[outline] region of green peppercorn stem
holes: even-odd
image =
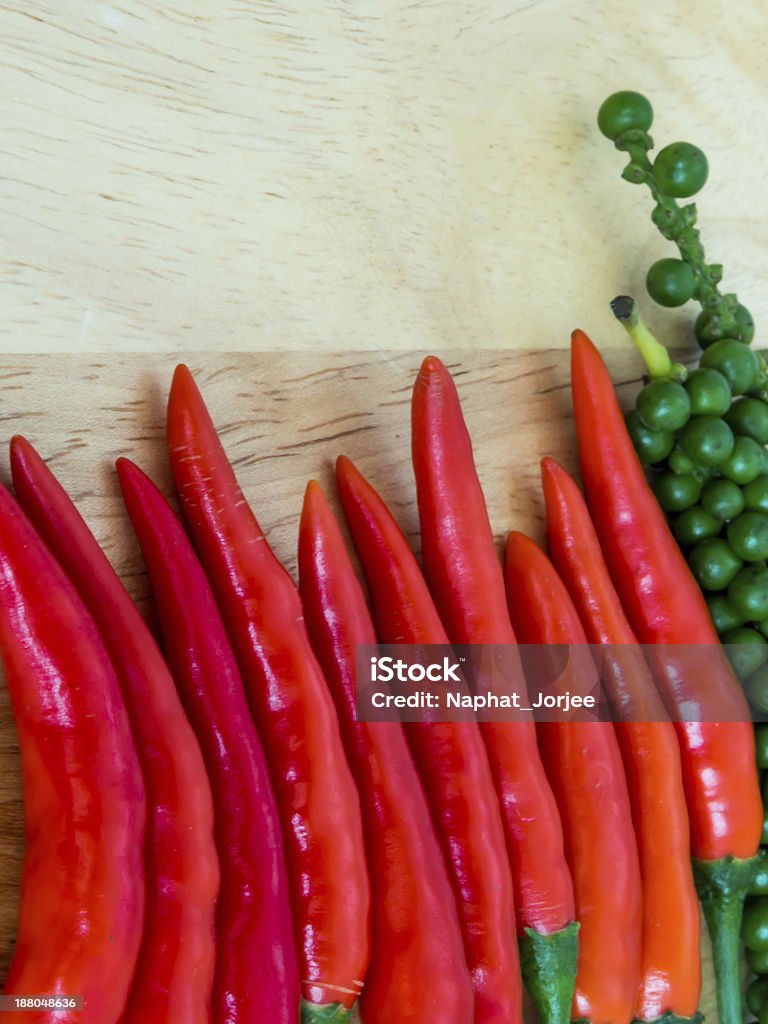
[[[643,358],[651,378],[671,378],[682,381],[687,377],[687,370],[679,364],[673,364],[666,348],[655,337],[640,317],[635,299],[630,296],[621,295],[614,298],[611,303],[611,308],[614,315],[624,328]]]

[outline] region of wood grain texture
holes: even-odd
[[[199,0],[191,6],[177,1],[13,0],[0,4],[0,95],[4,142],[0,162],[0,213],[3,223],[3,311],[0,346],[5,351],[204,350],[563,346],[577,324],[605,338],[614,330],[606,304],[616,292],[640,292],[649,262],[671,251],[649,222],[650,196],[619,181],[623,160],[594,127],[599,102],[618,87],[641,88],[658,108],[654,134],[661,144],[690,137],[710,156],[711,180],[699,202],[706,245],[762,325],[768,321],[768,297],[763,288],[768,231],[763,169],[768,165],[768,25],[762,0],[681,0],[667,4],[630,4],[615,0]],[[690,316],[653,310],[653,323],[673,336]]]
[[[204,354],[190,361],[245,491],[277,554],[294,574],[298,519],[304,487],[309,477],[319,478],[335,505],[332,465],[337,454],[346,453],[378,487],[418,551],[418,526],[410,459],[409,397],[415,374],[424,352]],[[17,357],[0,359],[0,406],[6,434],[23,433],[36,445],[75,501],[139,606],[146,611],[149,602],[148,581],[120,499],[113,464],[120,454],[134,458],[170,496],[172,489],[164,448],[164,408],[174,360],[163,356],[111,355],[107,357]],[[558,349],[533,352],[446,352],[443,357],[455,375],[475,447],[478,467],[498,541],[511,528],[524,529],[543,541],[543,511],[537,461],[551,453],[572,471],[576,465],[567,355]],[[0,686],[0,979],[4,976],[13,949],[22,847],[22,814],[17,744],[5,690]],[[637,388],[638,361],[628,347],[610,354],[609,364],[626,397]],[[716,1021],[710,975],[706,977],[702,1002],[710,1021]],[[7,481],[7,457],[0,459],[0,478]]]

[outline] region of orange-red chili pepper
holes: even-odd
[[[637,1019],[648,1022],[670,1013],[677,1021],[696,1016],[701,983],[699,907],[691,870],[689,828],[677,740],[635,636],[627,620],[607,569],[585,501],[574,480],[551,458],[542,461],[542,475],[547,514],[547,536],[550,556],[574,603],[589,643],[608,645],[609,670],[603,680],[615,705],[624,713],[615,725],[626,773],[639,852],[643,895],[643,930],[641,982],[635,1009]]]
[[[116,671],[123,693],[145,782],[147,805],[145,868],[146,878],[146,905],[143,938],[130,993],[121,1024],[207,1024],[210,1018],[210,1002],[215,956],[214,917],[220,870],[213,837],[213,804],[211,791],[200,748],[185,714],[172,677],[155,642],[115,572],[73,503],[32,445],[20,436],[11,442],[11,468],[18,501],[73,583],[98,627]]]
[[[445,856],[449,863],[464,939],[465,954],[472,975],[475,997],[474,1021],[499,1024],[521,1020],[521,985],[516,936],[512,879],[499,806],[488,761],[478,727],[475,722],[409,723],[405,730],[428,797]],[[410,547],[384,502],[348,459],[341,457],[337,462],[337,478],[342,504],[370,590],[379,640],[392,644],[449,644],[448,638]]]
[[[173,475],[198,552],[209,577],[240,666],[249,701],[266,752],[282,824],[300,963],[303,1024],[330,1019],[345,1020],[361,989],[369,958],[369,892],[359,801],[343,749],[335,707],[305,630],[300,598],[294,582],[276,558],[240,488],[192,375],[185,366],[176,368],[168,404],[168,444]]]
[[[299,540],[300,589],[308,630],[336,704],[346,750],[360,794],[372,892],[372,958],[360,1004],[364,1020],[380,1024],[423,1024],[426,1020],[448,1024],[466,1024],[473,1016],[473,990],[463,951],[462,937],[450,882],[425,795],[401,725],[396,722],[367,723],[356,719],[356,650],[359,645],[374,645],[377,640],[370,614],[340,530],[319,485],[313,481],[307,487],[302,513]]]
[[[701,720],[676,722],[690,822],[694,875],[713,941],[721,1024],[739,1024],[741,1018],[739,935],[744,896],[753,876],[762,823],[762,809],[754,763],[754,737],[744,696],[721,649],[703,597],[671,533],[634,450],[607,369],[597,349],[583,332],[575,331],[572,340],[572,387],[582,473],[590,512],[612,578],[634,632],[643,644],[688,645],[686,659],[695,659],[695,644],[706,648],[700,661],[703,669],[689,684],[698,699]],[[671,704],[678,700],[677,679],[660,676]]]
[[[280,824],[266,761],[245,697],[241,676],[210,586],[181,523],[153,482],[127,459],[119,459],[117,467],[126,507],[144,555],[162,628],[164,648],[186,710],[200,742],[216,799],[215,835],[221,868],[221,883],[216,908],[217,953],[212,996],[212,1024],[244,1024],[261,1019],[274,1024],[296,1024],[299,1001],[298,969]]]
[[[580,924],[578,969],[572,1017],[596,1024],[625,1024],[633,1018],[640,979],[641,917],[640,873],[627,786],[617,741],[611,722],[569,720],[540,722],[537,728],[542,758],[559,806],[563,823],[567,858],[573,875],[577,918]],[[506,583],[513,627],[521,643],[541,645],[586,645],[586,636],[565,587],[545,553],[524,534],[511,532],[506,547]],[[596,668],[587,649],[576,670],[596,679]]]
[[[494,543],[483,492],[475,468],[472,445],[453,380],[443,363],[435,355],[424,359],[412,393],[412,457],[416,481],[425,575],[451,642],[462,644],[515,644],[505,593],[502,565]],[[538,752],[533,720],[516,722],[483,722],[481,726],[503,812],[514,883],[523,977],[534,998],[542,1020],[548,1024],[569,1019],[577,962],[577,947],[573,887],[563,848],[562,829],[557,807]]]
[[[121,1020],[141,939],[144,904],[144,785],[118,682],[97,628],[74,588],[7,491],[0,486],[0,651],[21,748],[25,842],[16,948],[4,988],[5,995],[84,996],[84,1011],[68,1009],[44,1011],[10,1011],[3,1015],[8,1024],[54,1021],[64,1024],[116,1024]]]

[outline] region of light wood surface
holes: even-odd
[[[295,573],[296,532],[303,490],[308,477],[318,478],[335,504],[331,467],[338,453],[352,457],[390,504],[416,550],[419,546],[410,457],[409,399],[413,380],[423,353],[303,354],[205,354],[190,361],[244,489],[278,556]],[[164,405],[174,361],[171,357],[116,355],[97,359],[41,356],[0,360],[0,401],[7,434],[23,433],[36,445],[71,495],[142,610],[148,608],[148,587],[140,556],[121,503],[112,464],[120,454],[133,458],[171,495],[164,445]],[[444,357],[455,376],[474,443],[478,468],[498,541],[511,528],[524,529],[543,541],[542,504],[537,463],[544,454],[555,455],[568,469],[575,469],[575,448],[568,387],[568,356],[559,350],[533,352],[444,352]],[[22,844],[22,813],[17,746],[5,690],[0,688],[0,980],[4,975],[13,948]],[[628,346],[610,355],[610,366],[625,398],[637,387],[638,362]],[[716,1021],[710,976],[707,972],[702,1002],[710,1021]],[[0,477],[7,480],[7,458],[0,457]]]
[[[615,0],[229,0],[106,2],[90,0],[12,0],[0,4],[0,103],[4,136],[0,161],[0,214],[3,226],[3,293],[0,345],[4,351],[207,350],[294,348],[357,349],[564,346],[574,325],[610,337],[609,299],[627,289],[640,293],[649,262],[671,251],[649,222],[650,196],[618,180],[623,160],[595,129],[595,113],[604,95],[623,87],[644,89],[658,109],[654,134],[661,145],[685,137],[703,146],[711,161],[711,182],[699,200],[705,243],[761,324],[768,322],[768,296],[763,287],[768,224],[764,180],[768,157],[768,21],[763,0],[707,0],[636,4]],[[653,322],[666,332],[682,319],[654,310]]]

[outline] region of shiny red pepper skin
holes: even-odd
[[[405,731],[428,797],[444,853],[448,857],[464,938],[465,955],[473,978],[475,994],[474,1021],[499,1024],[521,1020],[521,985],[516,938],[512,880],[498,801],[478,726],[474,722],[448,723],[410,723]],[[382,643],[445,644],[449,642],[420,570],[406,540],[380,496],[344,456],[337,461],[337,478],[342,504],[371,593],[378,636]]]
[[[425,796],[400,723],[364,723],[356,718],[356,647],[377,643],[374,627],[340,530],[318,483],[311,481],[305,494],[299,537],[300,589],[308,630],[335,701],[346,751],[360,794],[372,892],[372,958],[361,1000],[362,1019],[379,1024],[422,1024],[426,1021],[439,1021],[443,1024],[466,1024],[473,1016],[473,994],[451,887]]]
[[[256,1021],[296,1022],[299,984],[287,879],[278,814],[264,754],[249,711],[239,670],[208,581],[180,521],[151,480],[135,464],[121,458],[116,465],[126,506],[144,556],[160,620],[166,653],[186,711],[199,740],[216,799],[215,835],[221,870],[221,884],[216,906],[216,939],[218,951],[213,987],[212,1024],[249,1024]]]
[[[542,462],[543,486],[546,504],[548,545],[551,558],[572,599],[590,644],[609,645],[619,670],[607,678],[614,683],[609,694],[630,719],[614,723],[627,777],[640,861],[643,896],[643,928],[641,981],[635,1013],[637,1019],[650,1022],[667,1013],[678,1020],[696,1016],[701,983],[699,907],[690,864],[689,827],[675,727],[668,721],[649,669],[611,581],[585,502],[574,480],[551,458]]]
[[[306,633],[300,599],[295,584],[275,557],[238,484],[193,377],[185,366],[176,368],[168,404],[168,445],[174,479],[198,552],[211,583],[239,663],[249,701],[267,757],[282,823],[303,991],[302,1014],[306,1022],[327,1017],[331,1006],[350,1007],[362,986],[369,959],[369,891],[359,801],[342,746],[334,705]]]
[[[648,484],[629,437],[607,368],[594,345],[582,331],[575,331],[572,338],[572,389],[582,474],[590,511],[611,576],[631,625],[641,644],[703,645],[702,670],[692,679],[702,712],[702,721],[676,723],[690,821],[694,874],[713,940],[721,1024],[740,1024],[742,1017],[740,987],[739,934],[743,896],[750,885],[762,827],[762,808],[754,762],[754,737],[744,696],[725,659],[704,600]],[[675,680],[662,679],[673,703],[676,697]]]
[[[577,918],[581,926],[578,970],[573,1016],[597,1024],[625,1024],[632,1019],[640,982],[641,932],[641,891],[639,861],[627,787],[617,740],[611,722],[573,721],[540,723],[537,728],[542,757],[556,796],[563,822],[567,856],[574,879]],[[586,644],[586,637],[568,593],[545,553],[524,534],[512,532],[507,541],[505,574],[513,626],[520,642],[528,644]],[[581,667],[596,677],[596,669],[587,650]]]
[[[145,861],[147,894],[143,939],[129,998],[121,1024],[207,1024],[210,1018],[210,1000],[215,954],[213,923],[219,871],[213,836],[213,805],[211,791],[200,749],[180,702],[173,679],[153,638],[103,552],[63,488],[28,441],[18,436],[11,442],[11,466],[17,499],[54,556],[70,578],[97,625],[120,681],[144,778],[147,798],[147,820]]]
[[[424,360],[414,386],[412,400],[412,455],[417,491],[425,575],[450,641],[461,644],[516,644],[505,596],[503,573],[473,456],[472,445],[454,383],[445,365],[434,355]],[[523,945],[524,980],[535,996],[540,1013],[553,1022],[569,1013],[576,963],[573,886],[564,853],[560,816],[539,756],[534,722],[511,723],[489,722],[480,725],[501,801],[513,874],[518,929]],[[540,949],[546,959],[539,965],[535,954]]]
[[[0,650],[21,748],[25,830],[20,909],[16,948],[4,989],[6,995],[60,994],[85,996],[85,1011],[9,1011],[2,1016],[10,1024],[116,1024],[121,1020],[141,938],[144,903],[143,861],[145,809],[143,781],[117,679],[98,631],[73,587],[7,491],[0,486]]]

